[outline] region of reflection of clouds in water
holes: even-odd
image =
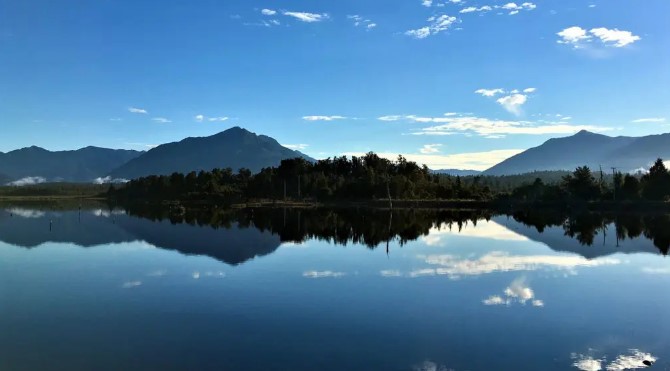
[[[102,209],[96,209],[91,211],[91,214],[98,217],[109,217],[112,215],[121,215],[125,214],[125,211],[121,210],[111,210],[113,211]]]
[[[417,257],[430,265],[437,265],[439,268],[423,268],[404,273],[396,270],[384,270],[379,273],[384,277],[408,277],[412,278],[426,276],[444,275],[454,279],[464,276],[472,276],[488,274],[499,272],[528,271],[533,271],[541,269],[552,269],[563,270],[573,273],[575,268],[582,267],[595,267],[605,265],[621,264],[620,259],[606,258],[590,260],[580,256],[552,255],[513,255],[503,252],[492,252],[478,258],[462,258],[452,255],[418,255]]]
[[[197,280],[204,276],[204,277],[217,278],[222,278],[226,276],[225,272],[221,271],[207,271],[202,273],[198,271],[194,271],[192,274],[192,278]]]
[[[596,359],[591,356],[583,355],[577,355],[573,354],[572,357],[576,361],[572,364],[576,368],[583,371],[597,371],[601,370],[614,371],[618,371],[640,369],[650,367],[644,363],[646,361],[652,363],[656,362],[657,358],[650,354],[636,349],[631,349],[628,354],[619,355],[603,369],[603,363],[606,363],[606,359]]]
[[[580,370],[585,371],[598,371],[602,370],[602,361],[600,360],[585,356],[580,356],[581,358],[577,360],[573,363],[573,366]]]
[[[504,296],[494,295],[482,301],[484,305],[510,305],[515,302],[525,305],[529,301],[534,307],[544,307],[544,301],[535,298],[535,293],[526,283],[524,277],[514,280],[504,291]]]
[[[398,270],[383,270],[379,273],[384,277],[398,277],[402,276],[402,273]]]
[[[660,268],[644,267],[646,268],[642,268],[642,272],[649,274],[670,274],[670,268]]]
[[[606,370],[612,371],[625,370],[639,369],[649,367],[643,363],[645,360],[654,363],[657,359],[657,358],[648,353],[644,353],[635,349],[631,349],[629,355],[620,355],[611,363],[607,365]]]
[[[122,288],[127,289],[137,287],[141,285],[143,283],[140,281],[130,281],[123,283]]]
[[[430,228],[429,235],[421,238],[426,245],[433,246],[440,246],[442,243],[442,238],[451,235],[455,235],[467,237],[486,238],[495,240],[516,241],[528,241],[526,237],[516,233],[493,221],[479,221],[476,225],[468,223],[464,224],[459,232],[458,226],[454,224],[450,228],[448,224],[443,224],[439,227]]]
[[[46,216],[45,212],[37,210],[26,209],[20,208],[12,208],[7,210],[7,212],[11,213],[17,216],[25,218],[40,218]]]
[[[165,270],[157,270],[152,272],[151,272],[147,274],[147,276],[152,277],[161,277],[167,274],[167,271]]]
[[[580,256],[548,255],[510,255],[504,252],[492,252],[477,259],[461,259],[452,255],[436,255],[420,256],[427,264],[436,265],[443,267],[437,269],[437,274],[452,275],[479,275],[497,272],[524,271],[532,271],[544,268],[564,269],[569,270],[579,267],[592,267],[606,265],[620,264],[619,260],[610,258],[593,260],[588,260]]]
[[[303,277],[312,278],[337,278],[345,275],[347,274],[343,272],[325,271],[307,271],[303,273]]]
[[[422,363],[423,364],[413,366],[412,370],[415,371],[455,371],[443,365],[439,365],[436,363],[432,361],[427,360]]]
[[[211,271],[207,271],[206,273],[205,271],[205,276],[209,277],[218,278],[222,278],[226,276],[224,271],[214,271],[216,272]]]

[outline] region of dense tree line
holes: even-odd
[[[586,166],[580,167],[570,174],[563,176],[560,182],[552,184],[547,184],[538,178],[532,183],[523,185],[514,189],[509,196],[512,200],[539,201],[608,201],[612,200],[625,201],[667,201],[670,197],[670,173],[661,159],[658,159],[645,175],[639,176],[617,172],[611,178],[610,182],[606,181],[601,173],[599,177]]]
[[[177,173],[167,176],[151,176],[133,180],[120,188],[110,190],[110,196],[121,200],[154,199],[223,199],[235,201],[245,199],[337,200],[406,199],[490,199],[493,195],[489,187],[481,184],[476,179],[466,185],[460,178],[434,174],[425,166],[420,166],[399,155],[397,161],[390,161],[371,152],[361,157],[338,157],[312,162],[299,158],[283,160],[278,167],[265,168],[255,175],[245,168],[235,173],[230,169],[194,172],[185,175]]]
[[[240,169],[236,172],[229,168],[183,174],[177,173],[166,176],[151,176],[133,180],[118,188],[110,187],[109,196],[118,201],[157,200],[187,200],[218,201],[232,203],[253,200],[290,200],[313,201],[348,200],[452,200],[461,199],[487,201],[492,200],[530,202],[573,202],[619,200],[635,200],[664,201],[670,197],[670,174],[659,158],[647,174],[640,176],[616,173],[612,176],[597,175],[586,166],[577,168],[574,172],[542,172],[516,176],[494,177],[473,176],[464,178],[432,173],[428,168],[407,160],[401,155],[394,162],[369,152],[361,157],[338,157],[312,162],[299,158],[283,160],[279,166],[262,169],[257,175],[246,169]]]

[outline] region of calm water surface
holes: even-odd
[[[249,210],[172,215],[161,211],[145,212],[101,209],[53,210],[41,208],[9,207],[0,211],[0,370],[576,370],[621,370],[646,368],[644,360],[656,362],[649,369],[670,370],[670,262],[665,256],[670,245],[670,217],[663,215],[578,215],[568,219],[560,215],[500,215],[460,211],[430,212]]]

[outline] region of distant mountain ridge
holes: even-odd
[[[670,133],[640,137],[612,137],[583,130],[573,136],[549,139],[540,146],[529,149],[506,160],[484,171],[483,175],[507,175],[527,173],[535,171],[552,170],[573,170],[577,167],[586,165],[593,169],[598,169],[601,165],[604,171],[611,172],[611,167],[616,167],[619,172],[633,172],[637,169],[649,166],[655,160],[660,157],[666,159],[670,159]]]
[[[143,152],[128,150],[118,150],[95,147],[90,146],[76,150],[64,151],[50,151],[36,146],[32,146],[4,153],[0,152],[0,181],[4,184],[29,177],[40,178],[46,181],[92,182],[96,178],[106,175],[115,168],[142,154]]]
[[[282,160],[299,157],[312,161],[315,160],[301,153],[282,146],[273,138],[263,135],[258,135],[240,127],[234,127],[220,133],[206,137],[190,137],[177,142],[160,145],[133,159],[114,170],[109,175],[113,178],[120,178],[131,179],[151,175],[168,175],[174,172],[185,173],[202,170],[209,171],[215,168],[232,168],[235,172],[240,168],[247,168],[256,173],[265,167],[278,166]]]

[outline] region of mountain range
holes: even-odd
[[[39,147],[34,146],[0,154],[0,185],[15,181],[33,182],[48,181],[91,182],[95,179],[109,174],[112,170],[133,159],[143,154],[143,152],[128,150],[116,150],[89,146],[78,150],[68,151],[49,151]]]
[[[271,137],[256,134],[239,127],[234,127],[211,136],[188,138],[176,142],[160,145],[146,152],[89,147],[71,151],[50,151],[34,146],[0,154],[0,184],[26,184],[47,181],[91,182],[97,179],[129,179],[150,175],[166,175],[176,172],[186,172],[229,167],[233,169],[248,168],[254,173],[265,167],[276,166],[284,159],[301,157],[311,161],[315,160],[302,153],[285,147]],[[586,131],[567,137],[550,139],[539,146],[527,150],[505,160],[483,172],[452,169],[434,170],[435,173],[465,176],[472,175],[508,175],[528,173],[533,171],[572,170],[579,166],[587,165],[593,169],[601,168],[609,172],[613,166],[623,172],[631,172],[647,167],[658,157],[670,160],[670,133],[640,137],[611,137]]]
[[[220,133],[207,137],[187,138],[182,141],[160,145],[146,152],[89,147],[73,151],[50,151],[35,146],[0,154],[0,184],[13,184],[20,185],[51,181],[88,182],[105,179],[130,179],[150,175],[166,175],[175,172],[186,172],[230,167],[235,170],[244,167],[256,172],[265,167],[276,166],[284,159],[300,157],[313,161],[310,157],[282,146],[274,139],[263,135],[259,135],[238,127],[234,127]]]
[[[610,171],[613,166],[622,172],[634,172],[639,169],[648,168],[657,158],[670,159],[670,133],[640,137],[612,137],[585,131],[581,131],[575,135],[567,137],[550,139],[541,145],[530,149],[511,157],[484,171],[483,175],[502,175],[519,174],[543,170],[573,170],[577,167],[586,165],[593,169],[598,169],[602,166],[603,170]]]

